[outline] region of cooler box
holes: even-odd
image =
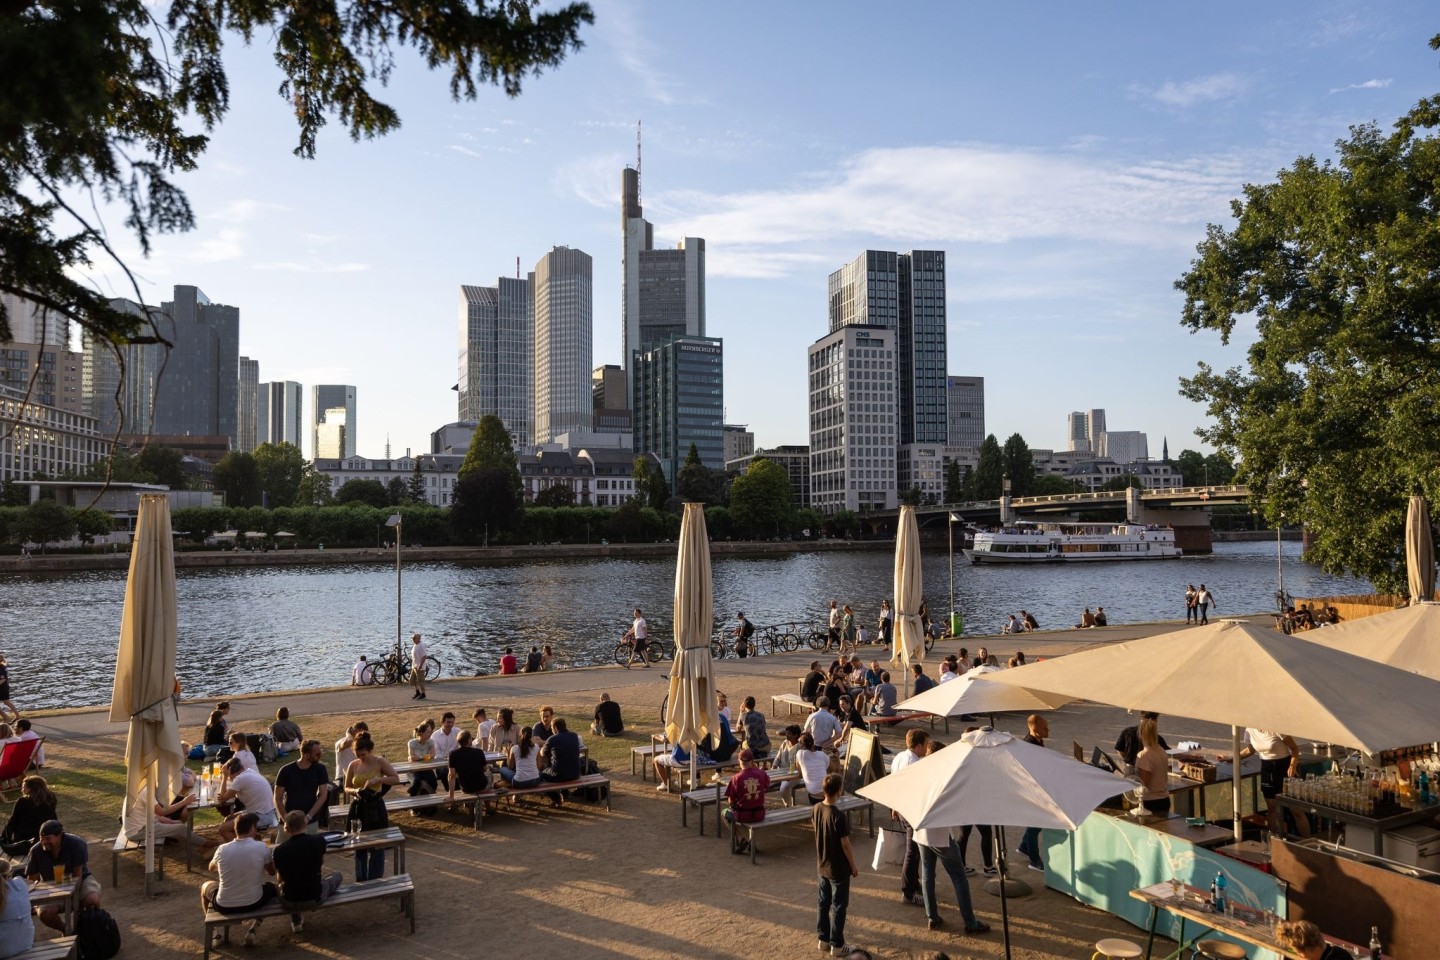
[[[1384,835],[1383,855],[1386,859],[1427,870],[1440,872],[1440,830],[1426,825],[1415,825],[1388,832]]]

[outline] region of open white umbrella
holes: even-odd
[[[1408,589],[1411,604],[1434,599],[1436,576],[1435,556],[1431,525],[1427,506],[1423,496],[1415,495],[1410,498],[1405,533]]]
[[[1305,631],[1301,635],[1308,641],[1435,679],[1440,681],[1440,602],[1422,601],[1392,611],[1347,621],[1321,629]]]
[[[1226,620],[1199,627],[1088,650],[1004,671],[983,681],[1114,705],[1231,725],[1233,752],[1239,752],[1239,728],[1248,727],[1286,733],[1301,738],[1358,747],[1371,752],[1434,740],[1440,733],[1440,682],[1244,621]],[[1233,788],[1236,836],[1240,836],[1239,766],[1236,762]]]
[[[995,824],[1073,830],[1103,801],[1135,785],[1127,780],[1001,732],[987,728],[966,734],[960,740],[858,790],[858,794],[898,812],[914,829],[943,829],[967,825]],[[1011,955],[1005,882],[1000,883],[1006,957]],[[997,858],[1004,867],[1004,826],[997,831]]]
[[[674,635],[676,651],[670,679],[666,732],[672,742],[686,747],[691,757],[691,784],[695,782],[698,769],[695,746],[712,732],[719,736],[720,725],[710,644],[713,621],[711,564],[703,503],[685,503],[679,542],[674,592]]]
[[[905,669],[904,688],[908,696],[910,663],[923,661],[925,652],[923,626],[919,613],[922,600],[923,586],[919,537],[913,506],[905,505],[900,508],[895,555],[893,583],[895,602],[891,665]]]
[[[986,678],[1003,672],[999,667],[978,667],[950,681],[941,683],[896,705],[896,710],[911,710],[943,717],[955,717],[972,714],[989,714],[1011,711],[1031,712],[1054,709],[1072,701],[1071,697],[1036,692],[1024,688],[990,683]]]
[[[145,812],[145,863],[147,892],[155,865],[154,808],[158,794],[168,799],[176,794],[183,759],[175,705],[177,622],[171,524],[168,501],[164,495],[142,495],[140,501],[122,617],[109,721],[129,723],[126,751],[127,778],[125,804],[132,813],[138,808]]]

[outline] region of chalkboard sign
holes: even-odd
[[[861,787],[884,775],[882,750],[877,737],[870,732],[852,728],[849,734],[843,771],[843,790],[847,793],[852,793]]]

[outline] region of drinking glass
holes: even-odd
[[[65,866],[62,864],[57,864],[53,866],[53,881],[57,884],[62,883],[65,878]]]
[[[1171,889],[1171,898],[1176,900],[1180,899],[1183,888],[1183,882],[1177,877],[1172,877],[1169,881]]]

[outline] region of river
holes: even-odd
[[[394,568],[351,566],[181,570],[178,574],[179,674],[187,694],[208,696],[342,684],[360,653],[375,657],[394,646],[396,615]],[[669,636],[674,572],[673,558],[561,560],[508,565],[416,564],[403,567],[404,635],[420,630],[448,676],[495,670],[503,647],[552,643],[562,665],[606,663],[635,605],[645,610],[653,631]],[[1273,609],[1277,567],[1274,543],[1220,543],[1213,554],[1172,560],[1027,567],[970,566],[956,552],[955,602],[968,634],[996,633],[1009,613],[1027,608],[1045,629],[1075,624],[1084,606],[1104,606],[1111,624],[1182,618],[1185,584],[1206,582],[1215,595],[1220,615]],[[0,575],[0,652],[7,656],[15,701],[24,709],[108,703],[125,585],[121,570],[76,573]],[[743,609],[755,624],[822,620],[831,597],[853,604],[859,622],[874,625],[881,597],[890,594],[893,557],[884,551],[714,559],[714,614],[723,623]],[[1297,596],[1368,593],[1365,582],[1329,576],[1299,561],[1300,544],[1285,543],[1285,588]],[[943,547],[924,554],[925,597],[939,619],[949,610],[948,555]]]

